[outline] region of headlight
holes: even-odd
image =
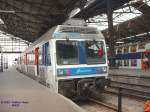
[[[62,69],[57,69],[57,74],[59,75],[63,75],[64,74],[64,70]]]
[[[108,72],[107,71],[107,67],[102,67],[103,74],[104,73]]]

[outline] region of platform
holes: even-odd
[[[134,69],[121,68],[117,69],[110,69],[109,72],[110,76],[111,74],[114,75],[126,75],[133,76],[146,77],[150,77],[150,69],[145,70],[135,69]]]
[[[49,89],[35,81],[22,74],[15,70],[15,68],[10,68],[10,69],[2,73],[0,73],[0,112],[83,112],[83,110],[71,101],[62,96],[51,91]]]

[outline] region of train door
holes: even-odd
[[[43,83],[47,85],[48,87],[48,80],[47,82],[48,76],[50,73],[49,72],[51,71],[51,67],[50,52],[50,46],[49,42],[46,42],[46,43],[42,45],[42,66],[40,66],[40,78],[42,82]]]
[[[149,69],[150,67],[150,50],[146,50],[145,52],[145,56],[147,59],[147,65]]]
[[[48,42],[44,44],[43,47],[43,55],[42,60],[43,58],[44,72],[44,78],[47,86],[51,88],[53,87],[52,84],[53,80],[52,75],[53,71],[51,61],[51,51],[50,53],[51,46],[50,42]]]
[[[147,50],[143,52],[142,59],[142,69],[146,69],[150,68],[150,50]]]
[[[25,53],[24,56],[24,63],[23,61],[24,65],[23,68],[23,72],[27,73],[28,72],[27,69],[27,53]]]
[[[34,50],[34,54],[35,58],[34,59],[35,71],[35,76],[38,77],[39,73],[39,56],[38,52],[39,48],[35,48]]]

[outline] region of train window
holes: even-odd
[[[45,43],[42,47],[43,48],[42,51],[42,62],[43,60],[42,64],[45,65],[51,65],[50,52],[49,46],[49,42]]]
[[[121,54],[122,52],[122,48],[118,48],[117,53],[117,54]]]
[[[129,60],[124,60],[124,66],[129,66]]]
[[[131,66],[137,66],[137,60],[136,59],[132,59],[131,62]]]
[[[43,48],[39,47],[38,52],[38,61],[39,65],[42,65],[42,49]]]
[[[145,49],[145,45],[146,44],[143,43],[139,44],[138,49]]]
[[[78,42],[76,41],[59,40],[56,42],[57,61],[57,63],[60,65],[70,65],[79,64],[78,57]]]
[[[48,47],[47,50],[47,65],[51,65],[51,61],[50,54],[50,47]]]
[[[96,64],[105,63],[106,62],[104,48],[104,43],[101,41],[97,41],[93,40],[95,41],[86,41],[86,45],[85,49],[86,49],[87,60],[87,64]]]
[[[50,49],[49,42],[45,43],[43,46],[44,48],[43,53],[44,51],[44,56],[43,61],[44,59],[44,65],[51,65],[50,53]]]
[[[117,48],[115,48],[115,54],[117,54]],[[107,49],[107,51],[108,51],[108,50]]]
[[[129,51],[129,47],[128,46],[124,48],[124,53],[128,53]]]
[[[136,52],[136,47],[138,46],[135,45],[133,46],[131,46],[131,51],[129,52],[133,52],[131,53]]]
[[[61,65],[61,64],[64,65],[81,64],[97,64],[106,63],[106,59],[104,45],[103,41],[81,41],[83,42],[75,41],[70,41],[62,40],[58,40],[56,43],[57,60],[57,63]]]
[[[119,60],[119,66],[122,66],[123,65],[123,61],[121,60]]]
[[[33,51],[30,51],[27,55],[28,63],[29,65],[33,65],[34,63],[34,55]]]

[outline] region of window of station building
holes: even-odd
[[[129,66],[129,60],[124,60],[124,66]]]
[[[131,62],[131,66],[133,66],[133,67],[137,66],[137,60],[136,59],[132,59]]]
[[[129,52],[133,52],[131,53],[138,51],[136,50],[137,46],[138,45],[133,45],[135,46],[131,46],[131,51]]]

